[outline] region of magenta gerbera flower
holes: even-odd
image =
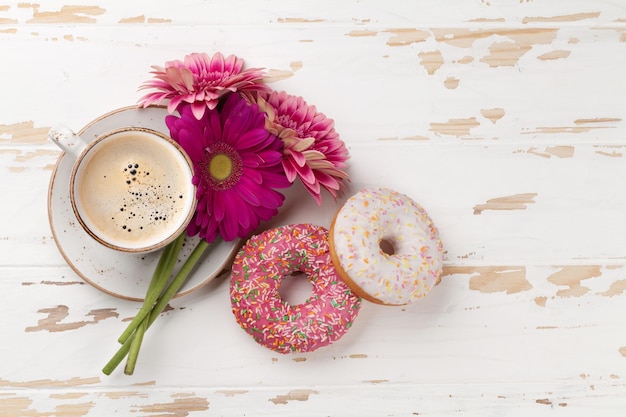
[[[154,89],[158,90],[144,95],[139,101],[139,105],[145,107],[151,104],[158,104],[165,100],[169,100],[168,107],[168,112],[173,113],[181,103],[189,103],[195,117],[199,119],[204,115],[205,111],[214,109],[221,97],[228,93],[235,92],[252,95],[262,91],[269,92],[270,88],[261,81],[264,75],[262,70],[257,68],[243,69],[244,61],[233,54],[225,58],[220,52],[210,57],[205,53],[195,53],[185,56],[184,61],[176,60],[166,62],[165,67],[152,66],[154,78],[142,84],[139,89]]]
[[[325,189],[336,199],[343,182],[349,179],[348,174],[343,169],[346,165],[348,151],[334,128],[334,122],[323,114],[316,111],[316,107],[307,105],[303,98],[290,95],[284,92],[273,92],[259,96],[257,100],[261,109],[267,113],[266,129],[281,138],[284,144],[282,164],[288,179],[292,183],[298,177],[311,195],[321,205],[321,188]]]
[[[197,187],[197,210],[188,228],[188,235],[196,234],[210,242],[219,234],[227,241],[248,235],[258,227],[261,221],[265,221],[276,215],[285,197],[275,189],[290,186],[281,164],[283,144],[278,137],[264,129],[265,116],[256,105],[250,104],[236,93],[227,97],[220,111],[214,110],[208,111],[198,120],[193,113],[192,105],[179,107],[180,117],[172,115],[165,117],[172,136],[188,153],[194,164],[194,183]]]

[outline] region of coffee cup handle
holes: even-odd
[[[77,158],[87,145],[85,141],[66,125],[60,124],[50,130],[48,134],[49,139],[61,149]]]

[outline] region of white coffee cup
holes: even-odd
[[[171,242],[184,231],[192,217],[196,206],[195,187],[192,182],[193,164],[183,149],[173,140],[160,132],[142,127],[123,127],[103,134],[91,141],[85,141],[64,125],[51,129],[48,135],[52,141],[69,154],[76,158],[70,177],[70,201],[77,220],[85,231],[97,241],[109,248],[123,252],[136,253],[150,252],[163,247]]]

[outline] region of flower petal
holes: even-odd
[[[235,189],[243,201],[253,206],[257,206],[261,204],[260,198],[256,195],[255,191],[260,187],[256,184],[244,176],[243,175]]]
[[[292,149],[290,149],[286,150],[286,154],[287,152],[286,158],[292,160],[295,166],[302,167],[306,164],[307,160],[306,156],[302,153],[293,151]]]
[[[209,67],[208,70],[210,73],[220,73],[224,72],[225,63],[223,55],[219,52],[215,53],[217,54],[214,54],[210,61]]]
[[[295,165],[294,167],[302,181],[306,182],[311,184],[316,182],[315,175],[308,165],[305,165],[301,166]]]
[[[225,219],[225,214],[229,211],[229,207],[227,207],[228,193],[218,192],[213,192],[213,214],[217,222],[221,222]]]
[[[206,110],[207,110],[207,106],[204,101],[193,101],[195,102],[191,103],[191,107],[194,117],[198,120],[199,120],[203,117]]]
[[[285,159],[284,161],[283,159],[283,166],[286,176],[289,181],[290,182],[294,182],[294,181],[297,177],[297,171],[294,165],[290,160]]]
[[[222,221],[219,223],[219,227],[220,233],[225,240],[230,241],[234,239],[239,235],[238,230],[238,223],[237,216],[231,215],[224,217]],[[225,201],[225,205],[229,207],[229,212],[232,213],[235,209],[243,203],[236,193],[224,193]]]

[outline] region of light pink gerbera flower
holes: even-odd
[[[338,197],[340,189],[344,182],[349,180],[348,174],[342,170],[346,165],[348,157],[348,151],[334,128],[334,122],[323,114],[316,111],[316,107],[307,105],[303,98],[290,95],[284,92],[277,92],[273,91],[269,94],[260,95],[257,99],[260,108],[267,113],[266,124],[266,129],[282,139],[284,146],[282,163],[288,179],[293,183],[298,176],[302,183],[318,204],[321,204],[321,188],[326,189],[334,198]]]
[[[152,66],[154,78],[142,84],[139,89],[154,89],[158,90],[144,95],[139,101],[140,106],[146,107],[152,104],[158,104],[165,100],[169,100],[168,107],[168,112],[173,113],[181,103],[189,103],[197,120],[201,119],[206,110],[211,110],[216,107],[220,98],[225,94],[238,91],[246,95],[253,95],[259,92],[269,92],[270,90],[262,81],[264,74],[262,70],[257,68],[243,69],[244,60],[232,55],[225,58],[220,52],[210,57],[205,53],[195,53],[185,56],[184,61],[176,60],[166,62],[165,67]]]
[[[285,188],[290,185],[281,166],[282,142],[264,128],[265,116],[255,104],[250,104],[236,93],[226,97],[223,108],[206,111],[200,120],[196,119],[189,104],[179,108],[180,116],[170,115],[165,118],[172,136],[186,151],[194,164],[193,182],[197,187],[197,209],[187,229],[189,235],[196,235],[210,242],[219,234],[226,241],[247,236],[258,227],[261,221],[266,221],[276,215],[285,198],[275,188]]]

